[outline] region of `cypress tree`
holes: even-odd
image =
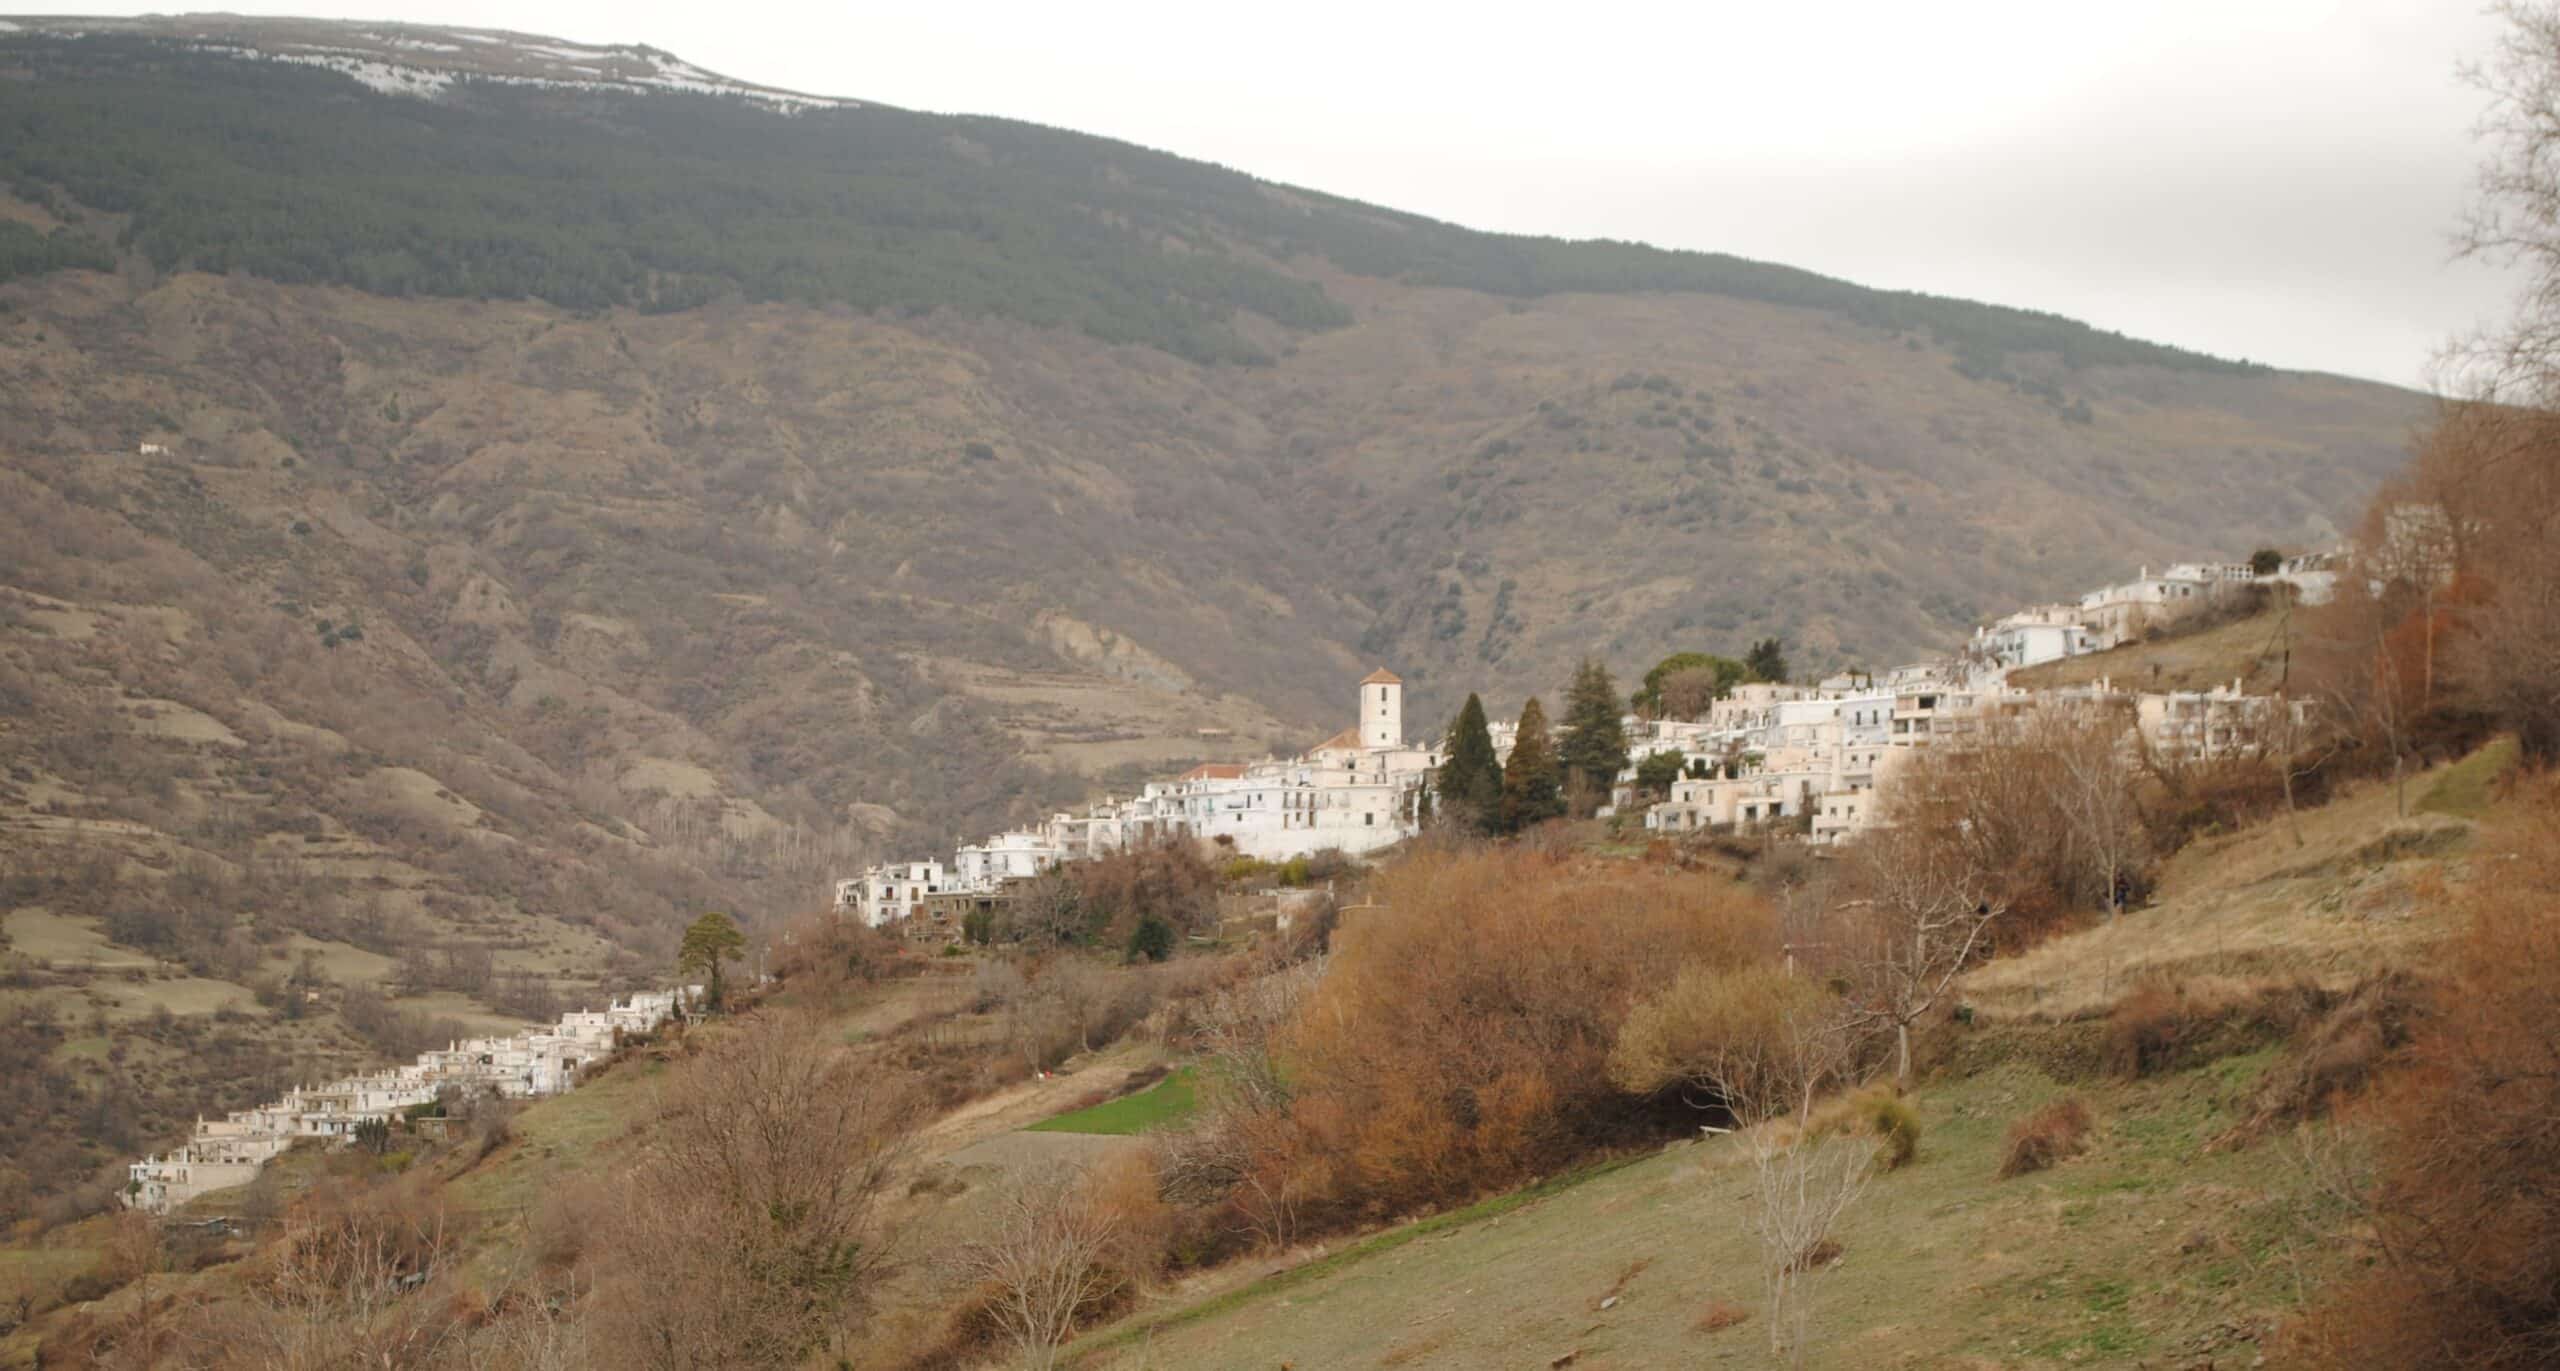
[[[1470,693],[1449,733],[1447,756],[1439,768],[1432,787],[1435,808],[1458,821],[1488,832],[1498,821],[1504,775],[1491,741],[1487,719],[1479,697]]]
[[[1523,708],[1511,753],[1502,771],[1501,829],[1512,834],[1565,813],[1561,768],[1557,759],[1541,702],[1533,696]]]
[[[1605,665],[1595,658],[1586,658],[1578,667],[1569,692],[1565,726],[1557,749],[1569,789],[1579,806],[1603,803],[1630,757],[1616,687]]]
[[[1746,655],[1745,664],[1753,681],[1783,684],[1790,676],[1789,664],[1784,654],[1783,640],[1775,637],[1754,641]]]

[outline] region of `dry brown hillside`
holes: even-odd
[[[1952,645],[1978,617],[2172,559],[2323,540],[2399,459],[2419,398],[2383,387],[2205,359],[2039,315],[1862,288],[1735,258],[1487,236],[1059,131],[862,107],[792,118],[700,97],[489,87],[433,102],[375,93],[319,67],[242,64],[174,38],[0,38],[30,76],[0,92],[0,912],[16,948],[0,1012],[51,1016],[19,1037],[95,1102],[126,1092],[163,1126],[185,1102],[111,1058],[95,1017],[235,1013],[260,1041],[307,950],[335,988],[403,978],[411,1014],[485,1014],[530,1002],[505,971],[575,999],[660,972],[681,921],[708,907],[763,920],[822,901],[827,879],[889,852],[928,849],[1198,761],[1293,749],[1336,728],[1347,683],[1382,662],[1412,681],[1417,731],[1480,689],[1503,711],[1597,652],[1627,679],[1664,654],[1782,635],[1798,669],[1885,664]],[[275,1047],[261,1078],[397,1037],[375,1028]],[[631,242],[581,200],[589,181],[654,207]],[[82,1138],[163,1136],[73,1120]],[[765,196],[770,221],[720,219]]]

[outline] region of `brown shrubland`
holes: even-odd
[[[1282,1245],[1344,1223],[1457,1201],[1549,1170],[1615,1141],[1653,1134],[1671,1115],[1610,1083],[1610,1059],[1628,1017],[1667,971],[1688,965],[1705,973],[1775,960],[1775,920],[1757,896],[1727,880],[1634,864],[1564,862],[1513,847],[1424,851],[1377,876],[1367,906],[1349,912],[1323,958],[1288,965],[1207,996],[1196,1005],[1196,1039],[1205,1054],[1203,1118],[1192,1128],[1157,1141],[1168,1192],[1185,1207],[1172,1245],[1177,1262],[1208,1262],[1248,1244]]]
[[[903,1156],[917,1101],[900,1079],[863,1066],[810,1023],[779,1014],[758,1016],[679,1069],[609,1230],[609,1258],[598,1262],[591,1332],[610,1364],[667,1371],[788,1365],[844,1342],[860,1325],[874,1274],[887,1249],[876,1206],[892,1170]]]
[[[2481,874],[2468,893],[2469,925],[2448,950],[2433,1011],[2421,1021],[2409,1049],[2409,1066],[2377,1086],[2370,1112],[2379,1173],[2364,1202],[2382,1260],[2328,1296],[2293,1332],[2290,1345],[2296,1364],[2332,1368],[2527,1368],[2560,1363],[2560,1119],[2560,887],[2560,777],[2545,775],[2523,784],[2478,859]]]
[[[1462,1197],[1551,1167],[1633,1120],[1608,1082],[1607,1061],[1625,1019],[1665,967],[1733,967],[1774,955],[1773,923],[1765,906],[1728,883],[1620,864],[1570,864],[1500,849],[1477,856],[1417,858],[1378,877],[1371,910],[1349,919],[1336,936],[1330,966],[1281,1036],[1280,1053],[1298,1087],[1290,1106],[1296,1141],[1342,1203],[1371,1214]]]

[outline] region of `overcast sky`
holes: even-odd
[[[225,10],[507,27],[591,42],[647,43],[741,80],[932,110],[1004,115],[1111,136],[1475,227],[1738,252],[1860,281],[2053,310],[2136,335],[2260,361],[2418,385],[2431,353],[2457,332],[2497,314],[2509,290],[2498,271],[2450,260],[2448,234],[2470,188],[2478,98],[2455,74],[2496,32],[2476,0],[1823,0],[1636,4],[1146,3],[798,4],[776,0],[222,0]]]

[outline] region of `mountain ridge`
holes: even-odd
[[[2054,350],[2071,366],[2117,360],[2246,372],[2251,365],[2133,339],[2052,314],[1907,291],[1879,291],[1780,264],[1603,239],[1573,241],[1488,233],[1256,177],[1133,144],[989,116],[925,114],[850,101],[792,108],[720,133],[726,160],[761,161],[767,143],[792,141],[797,180],[759,181],[737,167],[698,157],[680,169],[735,192],[780,197],[842,170],[833,134],[855,139],[925,189],[867,220],[911,258],[920,250],[913,229],[997,236],[1000,250],[954,260],[979,271],[1029,252],[1071,275],[1070,291],[1114,291],[1098,311],[1047,299],[1044,282],[1015,278],[1012,293],[964,292],[961,303],[1042,323],[1067,320],[1109,341],[1150,341],[1197,360],[1261,361],[1263,353],[1199,311],[1246,310],[1293,329],[1340,326],[1340,310],[1288,263],[1311,252],[1352,273],[1525,297],[1575,290],[1693,290],[1826,308],[1896,331],[1923,329],[1965,352],[1968,366],[1990,374],[2009,350]],[[294,237],[290,251],[249,252],[250,264],[382,290],[534,294],[574,308],[612,302],[681,307],[730,288],[755,296],[905,305],[940,303],[956,282],[848,283],[842,273],[878,259],[818,240],[769,212],[760,223],[810,263],[705,271],[698,247],[680,237],[722,222],[723,209],[684,203],[627,166],[617,172],[656,213],[677,216],[676,236],[608,232],[593,242],[510,245],[545,260],[490,277],[490,266],[367,260],[315,264],[313,236],[299,223],[257,222],[222,232],[243,195],[231,182],[261,170],[226,139],[195,136],[199,128],[243,130],[259,146],[312,142],[299,123],[323,88],[269,80],[252,104],[197,101],[163,135],[188,151],[151,166],[148,147],[120,149],[121,181],[31,156],[0,160],[0,169],[131,205],[135,243],[162,269],[236,258],[244,234]],[[91,99],[42,105],[20,116],[21,143],[32,146],[63,122],[106,123],[97,105],[150,104],[168,73],[203,58],[346,59],[426,75],[376,84],[413,104],[447,110],[493,101],[509,146],[475,155],[503,175],[529,120],[596,159],[619,151],[590,121],[562,119],[531,90],[452,88],[448,75],[553,84],[580,72],[569,93],[597,98],[634,92],[617,63],[710,76],[649,47],[568,47],[485,30],[419,30],[474,40],[474,52],[422,54],[355,23],[193,16],[0,33],[0,54],[13,51],[39,74],[76,75]],[[395,253],[433,256],[454,246],[391,221],[389,193],[343,167],[330,172],[331,197],[376,199],[352,228],[366,244],[407,235]],[[969,171],[1001,165],[1011,177],[1036,176],[1041,195],[1139,235],[1147,251],[1129,257],[1128,233],[1042,212]],[[569,201],[546,228],[553,236],[628,212],[617,199],[579,201],[579,177],[544,176],[539,184]],[[185,184],[188,208],[221,222],[172,242],[148,172]],[[398,111],[333,105],[336,118],[375,119],[375,128],[332,130],[350,141],[399,137],[405,127]],[[783,213],[863,217],[877,180],[856,182],[857,195],[785,205]],[[643,122],[661,157],[689,150],[671,146],[671,127],[626,105],[619,117]],[[546,205],[464,187],[488,205],[540,217]],[[1127,300],[1137,272],[1184,308]],[[440,142],[488,136],[458,115],[437,125]],[[482,40],[503,40],[532,66],[481,59]],[[731,82],[721,90],[750,102],[787,93]],[[452,154],[411,141],[403,155],[432,160]],[[659,97],[726,81],[686,79]]]

